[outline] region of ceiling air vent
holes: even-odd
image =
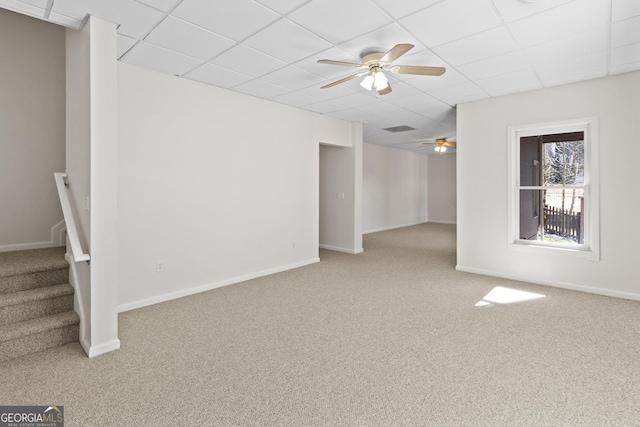
[[[405,125],[401,125],[403,126],[398,126],[386,128],[383,128],[383,130],[394,133],[403,132],[408,131],[415,130],[415,128]]]

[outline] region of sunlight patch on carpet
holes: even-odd
[[[496,286],[488,294],[484,296],[482,300],[475,304],[475,306],[487,306],[492,304],[490,303],[506,304],[527,301],[545,297],[545,295],[528,292],[514,289]]]

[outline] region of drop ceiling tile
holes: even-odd
[[[335,47],[323,51],[295,63],[296,66],[310,72],[324,77],[330,80],[334,79],[336,80],[359,71],[357,68],[318,63],[317,61],[321,59],[331,59],[346,62],[359,64],[361,59],[348,54],[344,51]]]
[[[438,46],[497,26],[501,23],[490,4],[487,0],[449,0],[430,7],[400,20],[400,24],[423,41],[428,47]]]
[[[475,83],[487,92],[492,96],[498,96],[518,92],[522,92],[542,88],[542,85],[532,69],[528,68],[483,79],[479,79]]]
[[[118,59],[123,55],[137,43],[138,39],[131,38],[117,33],[117,55]]]
[[[411,54],[425,49],[425,46],[415,37],[409,34],[406,30],[396,23],[393,23],[338,45],[339,48],[358,58],[362,58],[365,55],[374,52],[385,53],[397,44],[406,43],[413,44],[414,48],[410,50]],[[403,56],[396,61],[400,61],[405,57]]]
[[[410,51],[399,59],[395,65],[412,65],[435,66],[443,66],[445,67],[449,65],[440,58],[432,51],[428,49],[418,50],[414,49]]]
[[[404,126],[402,125],[410,126],[417,129],[423,126],[427,126],[434,125],[433,121],[421,115],[408,110],[396,107],[385,109],[383,112],[375,113],[376,115],[380,115],[396,123],[392,126]],[[402,132],[403,134],[407,134],[406,132]]]
[[[440,101],[434,101],[436,102],[431,102],[418,106],[412,108],[412,112],[413,111],[426,117],[432,120],[437,122],[441,122],[447,119],[451,115],[452,111],[455,118],[455,109],[450,105]]]
[[[323,78],[311,73],[305,71],[295,66],[288,66],[265,75],[260,79],[291,90],[297,90],[312,86],[320,87],[324,80]]]
[[[361,111],[365,113],[388,118],[392,117],[397,117],[398,115],[408,111],[408,110],[391,103],[387,102],[380,98],[380,102],[371,102],[367,104],[363,105],[358,108]]]
[[[57,13],[74,19],[81,20],[89,13],[89,3],[82,4],[79,0],[57,0],[52,4],[51,12]]]
[[[612,21],[615,22],[619,21],[640,15],[640,2],[637,0],[613,0],[611,5],[612,17]]]
[[[412,110],[414,107],[418,107],[430,103],[437,102],[435,99],[426,94],[422,92],[418,92],[418,93],[408,96],[391,99],[387,102],[391,103],[400,107]]]
[[[489,98],[488,94],[472,82],[468,82],[459,85],[447,87],[431,91],[429,94],[435,98],[452,106],[464,102],[468,102],[486,98]]]
[[[210,63],[244,74],[255,77],[263,75],[288,65],[286,63],[270,56],[243,45],[237,45],[211,60]]]
[[[528,59],[532,65],[537,66],[560,61],[574,57],[583,56],[604,50],[607,48],[606,26],[575,34],[527,48],[523,50]]]
[[[455,125],[442,125],[442,124],[435,127],[427,129],[423,131],[416,132],[415,136],[423,141],[433,141],[438,138],[450,138],[454,139],[456,134],[456,129]]]
[[[395,0],[376,0],[379,5],[396,19],[404,17],[427,7],[443,1],[444,0],[405,0],[401,1]]]
[[[1,7],[2,7],[15,12],[24,14],[35,17],[42,18],[44,17],[46,11],[45,7],[39,7],[23,2],[16,0],[2,0]]]
[[[226,88],[231,88],[246,82],[252,79],[252,77],[208,63],[206,63],[185,75],[183,77],[216,86]]]
[[[270,83],[259,80],[253,80],[248,82],[244,83],[233,88],[233,90],[239,92],[247,94],[256,97],[266,99],[282,95],[289,92],[289,90]]]
[[[46,9],[47,7],[48,0],[16,0],[22,3],[23,3],[42,9]]]
[[[241,41],[279,19],[280,15],[250,0],[219,1],[201,0],[183,0],[181,4],[171,13],[175,16],[219,34],[237,41]]]
[[[79,0],[56,0],[53,4],[52,11],[75,19],[82,20],[87,13],[118,25],[118,33],[138,39],[142,38],[164,18],[163,13],[133,0],[117,0],[101,1],[79,2]]]
[[[271,9],[279,13],[284,15],[293,10],[310,1],[311,0],[257,0],[258,2]]]
[[[471,80],[481,79],[523,69],[530,67],[528,60],[521,51],[516,51],[485,59],[457,67],[458,71]]]
[[[545,87],[567,84],[583,80],[587,80],[605,76],[606,74],[606,51],[600,52],[549,64],[538,67],[536,67],[536,71],[540,79]]]
[[[321,102],[310,104],[303,107],[306,110],[311,111],[322,114],[326,114],[338,111],[342,111],[346,108],[342,106],[328,101],[321,101]]]
[[[165,12],[169,10],[181,0],[135,0],[138,2],[148,6],[152,7],[161,11]]]
[[[68,17],[57,13],[51,12],[49,15],[49,21],[72,29],[79,30],[83,26],[84,20],[77,19]]]
[[[611,47],[619,47],[640,42],[640,16],[615,23],[611,25]]]
[[[310,2],[288,15],[290,19],[325,39],[335,44],[358,36],[387,24],[391,22],[391,18],[367,0],[326,0]]]
[[[384,122],[388,122],[388,121],[380,117],[369,114],[356,109],[341,110],[343,111],[332,112],[330,115],[332,117],[351,122],[357,122],[365,124],[369,124],[373,123],[377,125]]]
[[[364,106],[372,104],[377,102],[376,98],[362,92],[355,92],[353,93],[339,98],[335,98],[333,101],[334,103],[342,106],[345,108],[355,108]]]
[[[168,15],[145,39],[145,41],[182,54],[205,61],[223,52],[237,43],[233,40],[229,39],[174,17]]]
[[[179,54],[145,42],[139,42],[121,58],[121,61],[134,65],[164,73],[175,75],[181,75],[203,63],[196,59]]]
[[[575,1],[512,23],[507,25],[520,47],[527,47],[565,37],[588,30],[605,26],[607,22],[606,2],[597,1]],[[572,25],[567,25],[568,21]]]
[[[290,21],[286,19],[281,19],[258,33],[245,40],[243,43],[257,50],[261,51],[286,62],[291,63],[319,53],[331,47],[331,44],[313,34]]]
[[[493,0],[493,2],[504,21],[509,22],[539,13],[544,11],[575,0],[565,0],[543,1],[536,3],[526,3],[515,0]]]
[[[611,67],[620,67],[626,65],[635,63],[640,61],[640,42],[635,44],[625,46],[617,48],[611,50]]]
[[[358,114],[363,114],[362,118],[361,122],[370,127],[381,129],[388,128],[394,126],[395,123],[396,122],[386,117],[373,114],[369,114],[360,110],[354,109],[350,110],[360,113]]]
[[[298,92],[289,92],[289,93],[271,98],[272,101],[296,107],[301,107],[315,103],[319,102],[322,100],[306,95],[302,94]]]
[[[445,44],[433,49],[435,53],[451,65],[456,66],[480,60],[513,51],[519,49],[504,26],[500,26],[450,43]]]

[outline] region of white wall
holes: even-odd
[[[363,155],[363,229],[365,233],[373,232],[417,224],[427,221],[427,203],[428,191],[427,184],[428,156],[404,150],[399,150],[372,144],[364,143]]]
[[[61,27],[9,11],[0,9],[0,97],[0,206],[0,251],[27,249],[60,245],[60,232],[52,234],[52,228],[62,221],[62,213],[52,173],[64,171],[65,153],[65,32]]]
[[[83,31],[66,30],[67,98],[67,140],[66,144],[68,181],[70,185],[71,201],[83,246],[91,256],[90,264],[82,262],[73,265],[79,275],[75,290],[80,292],[86,325],[81,341],[89,357],[119,348],[120,343],[117,337],[117,230],[116,226],[117,206],[117,130],[116,25],[91,16]],[[85,197],[89,199],[88,210],[85,208]]]
[[[585,82],[458,105],[457,189],[458,193],[457,244],[457,269],[616,296],[640,299],[640,283],[637,266],[640,231],[636,225],[640,202],[638,196],[640,145],[637,140],[640,133],[640,73],[636,72]],[[509,250],[507,242],[507,126],[549,122],[589,116],[598,116],[599,138],[600,249],[601,261],[594,261],[561,255],[535,254]]]
[[[429,155],[428,158],[428,218],[429,222],[447,223],[451,224],[456,223],[456,153],[447,154]]]
[[[351,146],[354,139],[350,123],[191,81],[149,71],[118,62],[118,302],[120,310],[126,310],[318,261],[319,229],[319,142]],[[156,262],[162,263],[163,272],[156,272]]]

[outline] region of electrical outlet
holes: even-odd
[[[163,272],[165,268],[165,263],[163,262],[157,261],[156,264],[156,272],[159,273]]]

